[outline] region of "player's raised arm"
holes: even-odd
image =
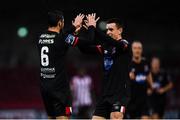
[[[86,19],[88,20],[85,20],[85,23],[86,27],[93,26],[95,29],[96,27],[97,21],[101,18],[99,17],[96,18],[96,13],[93,13],[91,14],[86,15]]]
[[[82,26],[82,22],[84,18],[85,15],[80,13],[80,14],[75,17],[73,21],[72,19],[72,24],[69,29],[65,30],[64,33],[65,35],[69,34],[73,34],[79,31]]]
[[[91,45],[95,42],[93,41],[94,39],[95,30],[93,29],[93,25],[96,24],[96,21],[88,21],[87,24],[88,24],[87,28],[87,32],[86,36],[79,35],[79,31],[80,31],[82,27],[82,23],[85,16],[82,14],[79,14],[79,16],[78,14],[74,20],[73,22],[72,20],[72,24],[74,28],[74,32],[66,35],[65,42],[72,46],[74,46],[79,45],[77,46]]]
[[[80,13],[80,14],[76,16],[76,17],[72,22],[72,24],[75,28],[75,32],[77,32],[81,29],[83,20],[85,16],[85,15]]]

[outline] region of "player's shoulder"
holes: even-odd
[[[55,32],[46,30],[44,30],[38,33],[39,37],[39,38],[50,39],[50,38],[54,38],[59,35],[57,34],[59,33]]]
[[[47,33],[46,32],[46,30],[40,30],[42,31],[38,31],[36,34],[36,41],[39,45],[39,41],[41,41],[43,34]]]
[[[121,42],[123,42],[127,44],[129,44],[129,41],[126,39],[121,39]]]
[[[36,37],[39,39],[43,33],[44,35],[46,31],[44,30],[40,30],[42,31],[38,31],[36,34]]]
[[[123,55],[129,55],[127,57],[131,58],[129,57],[132,56],[131,49],[131,42],[129,40],[125,39],[121,39],[120,43],[121,41],[124,45],[124,52],[127,53]]]
[[[123,43],[124,45],[125,43],[126,48],[130,48],[130,42],[126,39],[122,39],[119,41]]]

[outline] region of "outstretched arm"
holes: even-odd
[[[92,45],[94,42],[94,38],[95,30],[93,26],[95,26],[97,21],[93,21],[92,18],[87,21],[86,20],[86,24],[88,24],[87,28],[87,32],[86,36],[84,36],[78,35],[79,32],[82,26],[82,22],[83,22],[84,15],[80,14],[79,14],[72,23],[72,26],[73,24],[75,31],[74,29],[74,33],[67,34],[66,39],[65,37],[65,42],[71,45],[72,46],[74,46],[79,45],[77,46]]]
[[[71,24],[70,28],[65,31],[64,32],[65,35],[72,34],[74,34],[79,31],[82,26],[82,22],[85,16],[85,15],[80,13],[80,14],[76,16],[72,22],[72,26]]]

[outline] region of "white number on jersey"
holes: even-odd
[[[49,58],[47,54],[49,52],[49,48],[47,46],[43,46],[41,49],[41,65],[44,66],[48,66],[49,64]]]

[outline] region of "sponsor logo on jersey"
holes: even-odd
[[[42,76],[45,80],[46,78],[49,79],[55,78],[56,74],[45,74],[41,73],[41,78]]]
[[[135,80],[136,82],[140,83],[144,83],[146,80],[146,75],[142,74],[137,74]]]
[[[55,68],[41,68],[41,72],[46,73],[54,73],[55,72]]]

